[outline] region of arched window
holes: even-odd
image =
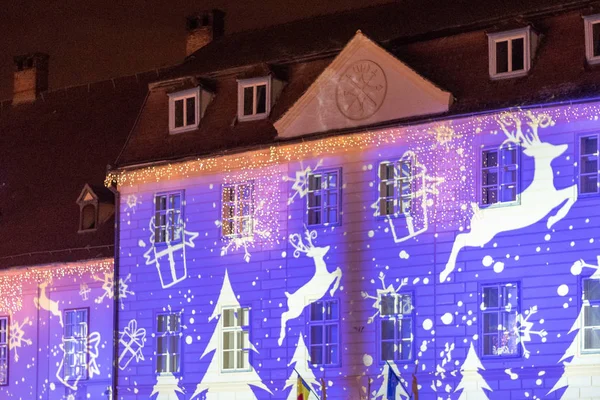
[[[91,230],[96,228],[96,206],[93,204],[87,204],[81,209],[80,224],[80,230],[84,231],[85,230]]]

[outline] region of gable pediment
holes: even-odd
[[[81,204],[87,202],[93,201],[97,201],[98,197],[91,187],[87,184],[85,184],[76,202],[77,204]]]
[[[307,134],[372,125],[384,122],[420,116],[440,114],[448,111],[453,98],[450,93],[439,88],[358,31],[333,61],[297,101],[274,125],[278,132],[278,138],[292,138]]]

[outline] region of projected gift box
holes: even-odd
[[[150,229],[152,233],[150,240],[152,244],[151,248],[144,254],[146,265],[155,264],[158,272],[162,288],[168,288],[187,278],[186,251],[186,247],[194,247],[193,241],[198,235],[198,233],[185,231],[183,225],[179,228],[179,232],[175,236],[178,240],[167,240],[156,243],[156,233],[158,229],[155,225],[153,216],[150,223]]]
[[[146,340],[146,330],[143,328],[137,328],[137,320],[131,320],[120,334],[119,342],[123,349],[119,355],[119,368],[123,370],[128,366],[131,361],[135,358],[136,362],[144,359],[142,351]]]

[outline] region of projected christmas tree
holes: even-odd
[[[206,391],[204,399],[208,400],[222,398],[224,392],[236,393],[231,396],[240,399],[254,400],[256,397],[250,385],[260,388],[270,393],[272,393],[261,380],[255,369],[250,365],[245,365],[241,368],[236,369],[239,365],[240,359],[232,365],[226,364],[226,353],[230,355],[229,349],[224,349],[224,340],[220,340],[224,332],[225,322],[223,316],[223,309],[236,310],[231,316],[237,321],[241,319],[241,307],[233,290],[226,270],[222,288],[213,312],[208,321],[217,320],[217,324],[210,340],[201,357],[202,359],[212,352],[212,358],[204,376],[202,380],[197,386],[196,390],[192,396],[193,399]],[[249,350],[259,353],[254,346],[248,341]],[[232,370],[236,373],[222,373],[223,370]],[[227,325],[238,326],[237,322],[229,324],[229,320]]]
[[[492,390],[478,371],[481,369],[485,369],[481,363],[475,351],[472,343],[471,344],[467,356],[461,368],[462,378],[455,391],[463,389],[458,400],[478,399],[483,400],[489,399],[483,389]]]
[[[297,374],[299,373],[306,383],[310,385],[315,391],[318,386],[318,383],[310,367],[309,363],[311,359],[302,336],[301,334],[299,337],[297,346],[292,358],[288,366],[292,366],[294,363],[294,368],[285,384],[284,389],[292,387],[287,398],[289,400],[296,400],[296,382]]]

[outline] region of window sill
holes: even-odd
[[[170,135],[174,135],[186,132],[192,131],[198,129],[198,124],[194,124],[192,125],[186,126],[178,128],[169,129],[169,133]]]
[[[495,80],[499,80],[515,78],[526,76],[528,75],[528,71],[526,70],[518,70],[520,71],[515,71],[500,73],[490,75],[490,79]]]
[[[265,119],[268,117],[268,113],[260,113],[262,114],[248,115],[244,116],[242,115],[238,115],[238,121],[241,122],[251,121]]]
[[[599,65],[600,63],[600,56],[596,56],[591,58],[586,58],[587,64],[590,65]]]
[[[478,203],[478,206],[480,210],[499,208],[507,207],[520,206],[521,204],[519,199],[516,200],[508,202],[501,202],[490,204],[486,204]]]
[[[97,231],[97,228],[93,228],[91,229],[82,229],[78,230],[78,233],[92,233]]]

